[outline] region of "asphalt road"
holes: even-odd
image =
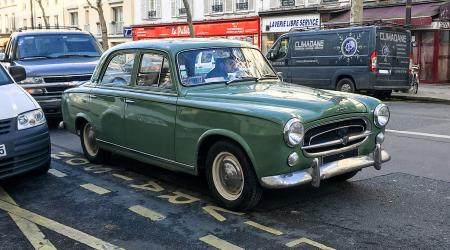
[[[325,183],[318,189],[308,186],[284,190],[267,191],[258,207],[242,215],[220,210],[209,195],[205,181],[199,178],[167,171],[140,163],[124,157],[114,156],[108,165],[98,166],[90,164],[81,156],[81,148],[77,137],[55,129],[51,131],[53,147],[53,172],[43,176],[23,176],[1,182],[4,191],[0,190],[0,249],[31,249],[35,246],[63,249],[110,248],[117,247],[129,249],[208,249],[214,246],[221,248],[239,247],[249,249],[282,249],[292,247],[300,249],[450,249],[450,105],[394,101],[390,101],[391,118],[384,147],[392,154],[392,160],[384,165],[380,172],[372,168],[363,170],[348,183]]]

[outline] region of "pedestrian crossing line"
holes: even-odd
[[[12,219],[16,224],[24,235],[35,249],[48,250],[56,250],[53,244],[47,239],[46,239],[44,234],[39,229],[36,224],[11,213],[8,213]],[[0,189],[0,199],[4,201],[17,206],[17,204],[6,192],[1,186]]]
[[[302,237],[302,238],[292,241],[286,244],[287,247],[292,248],[299,245],[303,243],[324,250],[336,250],[333,248],[329,247],[325,245],[309,239],[307,238]]]
[[[49,173],[55,176],[60,178],[65,177],[68,175],[58,170],[54,169],[49,169],[48,172]]]
[[[148,208],[138,205],[136,205],[131,207],[130,206],[129,210],[134,212],[144,217],[148,218],[153,221],[158,221],[163,220],[167,217],[165,216]]]
[[[132,181],[133,179],[134,178],[130,178],[130,177],[119,174],[111,174],[114,176],[123,180],[128,181]]]
[[[86,189],[96,193],[100,195],[101,195],[112,192],[109,190],[98,186],[90,183],[86,183],[88,184],[79,185],[82,187]]]
[[[282,232],[273,228],[265,226],[261,224],[257,223],[253,221],[247,221],[243,223],[259,229],[266,232],[279,236],[283,234]]]
[[[123,249],[119,247],[107,242],[101,240],[95,237],[70,227],[57,222],[45,217],[22,208],[7,202],[0,200],[0,209],[15,215],[33,223],[41,226],[60,234],[79,242],[84,244],[92,248],[97,249]]]
[[[200,238],[198,239],[201,241],[205,243],[218,249],[237,250],[242,250],[245,248],[242,248],[226,241],[219,238],[213,235],[207,235]]]

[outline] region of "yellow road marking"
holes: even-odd
[[[64,173],[55,169],[49,169],[48,172],[49,173],[55,176],[60,178],[63,177],[67,176],[68,175]]]
[[[79,185],[82,187],[86,189],[96,193],[100,195],[101,195],[111,192],[111,191],[101,187],[95,185],[90,183],[86,183],[88,184]]]
[[[225,221],[227,219],[216,211],[219,211],[224,212],[236,215],[244,215],[244,213],[231,211],[223,208],[211,205],[209,205],[202,208],[202,209],[217,220],[221,222]]]
[[[198,239],[218,249],[237,250],[243,250],[244,248],[239,247],[233,244],[219,238],[213,235],[207,235]]]
[[[56,152],[58,153],[53,153],[51,154],[51,158],[56,159],[60,159],[64,157],[73,157],[75,156],[71,154],[66,152]]]
[[[292,241],[286,244],[287,247],[291,248],[296,246],[302,243],[304,243],[318,248],[324,250],[336,250],[333,248],[329,247],[325,245],[309,239],[302,237],[302,238]]]
[[[52,220],[32,212],[11,204],[7,202],[0,200],[0,209],[13,214],[31,222],[49,229],[95,249],[122,249],[117,246],[101,240],[97,238],[85,233]]]
[[[136,205],[131,207],[128,209],[144,217],[148,218],[153,221],[157,221],[162,220],[166,218],[165,216],[159,213],[152,210],[139,205]]]
[[[153,192],[160,192],[164,190],[161,186],[154,181],[147,181],[149,182],[139,185],[134,185],[136,184],[129,185],[132,187],[138,189],[140,189]]]
[[[46,250],[56,250],[53,244],[47,239],[45,239],[45,236],[34,223],[17,216],[11,213],[8,213],[30,243],[35,249]],[[12,204],[17,205],[15,201],[0,187],[0,199],[4,201]]]
[[[111,174],[114,176],[118,178],[122,179],[126,181],[131,181],[134,179],[120,174]]]
[[[171,192],[175,195],[163,195],[157,196],[164,199],[168,199],[169,202],[173,204],[186,204],[195,202],[200,200],[200,199],[190,195],[182,193],[182,192],[177,191],[175,192]]]
[[[247,221],[243,223],[254,227],[269,233],[279,236],[283,234],[282,232],[273,228],[262,225],[253,221]]]

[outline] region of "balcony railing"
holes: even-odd
[[[185,16],[187,13],[187,9],[185,8],[180,8],[178,9],[179,11],[179,16]]]
[[[150,10],[149,12],[148,10],[147,16],[149,19],[154,18],[158,17],[157,16],[157,14],[156,10]]]
[[[223,5],[212,5],[212,12],[215,13],[219,13],[223,12]]]
[[[282,7],[286,7],[295,6],[295,0],[281,0],[281,5]]]
[[[118,21],[114,22],[110,24],[110,28],[109,31],[110,35],[122,35],[123,33],[123,22],[121,21]]]
[[[236,9],[237,11],[241,11],[248,10],[248,2],[239,2],[237,3],[236,4]]]

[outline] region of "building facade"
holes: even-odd
[[[257,0],[189,0],[194,26],[195,33],[196,37],[210,37],[234,39],[248,42],[260,46],[260,25],[258,11],[261,1]],[[133,40],[166,38],[189,37],[189,29],[186,23],[186,9],[182,0],[136,0],[136,13],[133,28]]]

